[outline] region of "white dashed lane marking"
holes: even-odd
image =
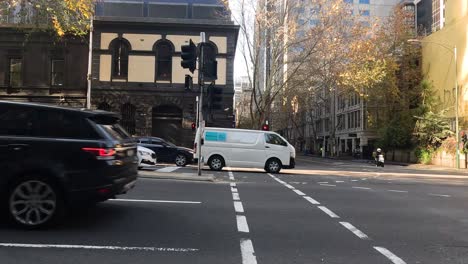
[[[339,218],[339,216],[337,215],[329,209],[327,207],[323,206],[318,206],[318,208],[324,212],[332,218]]]
[[[311,203],[311,204],[316,205],[320,204],[319,202],[312,198],[308,196],[304,196],[304,200],[305,199]]]
[[[304,193],[299,190],[295,189],[296,190],[292,190],[297,194],[303,196],[306,194]]]
[[[446,197],[444,198],[452,197],[450,195],[442,194],[437,194],[429,193],[428,195],[432,196],[441,197]]]
[[[408,191],[398,190],[386,190],[390,192],[403,193],[408,193]]]
[[[321,186],[336,187],[336,185],[330,184],[318,184]]]
[[[244,208],[243,207],[242,202],[238,201],[234,201],[234,206],[236,213],[242,213],[244,212]]]
[[[391,252],[387,249],[382,247],[374,247],[374,249],[375,249],[379,252],[386,257],[395,264],[405,264],[407,263],[400,258]]]
[[[233,200],[238,201],[240,200],[239,194],[237,193],[232,193],[233,199]]]
[[[255,254],[253,247],[252,241],[249,239],[241,239],[240,243],[242,258],[242,263],[245,264],[257,264],[257,262]]]
[[[354,186],[351,188],[355,189],[370,190],[372,189],[367,187],[362,187]]]
[[[358,229],[351,224],[347,222],[340,222],[341,226],[342,225],[358,237],[362,239],[368,240],[369,238],[368,236]]]
[[[242,215],[237,215],[236,217],[237,223],[237,227],[239,232],[249,233],[249,228],[247,222],[246,217]]]

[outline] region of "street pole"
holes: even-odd
[[[91,16],[90,21],[90,26],[89,47],[88,62],[87,81],[87,87],[86,104],[86,108],[91,109],[91,95],[92,75],[92,59],[93,39],[93,16]]]
[[[457,169],[460,169],[460,154],[459,125],[459,100],[458,77],[457,56],[457,48],[458,47],[454,46],[454,52],[453,50],[454,55],[455,71],[455,98],[456,102],[455,107],[455,115],[456,143],[456,163]]]
[[[204,80],[204,44],[206,41],[205,36],[205,32],[200,32],[200,45],[199,64],[198,71],[199,69],[199,74],[198,78],[200,91],[198,109],[198,128],[199,130],[197,142],[198,141],[197,149],[198,155],[198,176],[201,176],[202,159],[201,150],[202,139],[203,129],[202,125],[203,123],[203,102]]]

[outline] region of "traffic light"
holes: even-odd
[[[204,57],[203,60],[203,68],[205,81],[213,81],[217,80],[217,65],[216,56],[217,52],[215,46],[214,46],[210,43],[203,43],[202,45]]]
[[[185,75],[185,90],[188,91],[192,91],[193,87],[193,80],[192,76],[188,75]]]
[[[264,124],[262,127],[262,130],[265,131],[269,131],[270,129],[268,124]]]
[[[197,48],[196,46],[190,38],[190,41],[188,45],[182,45],[181,48],[181,59],[182,57],[181,65],[183,68],[188,69],[193,73],[196,68],[197,60]]]
[[[211,86],[209,87],[208,88],[208,105],[209,109],[214,110],[222,110],[223,108],[223,91],[221,87]]]

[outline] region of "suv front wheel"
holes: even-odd
[[[61,193],[54,183],[48,179],[40,177],[27,177],[16,182],[10,189],[8,196],[8,213],[11,220],[16,224],[21,227],[30,229],[39,228],[50,224],[56,222],[62,215],[64,207]]]

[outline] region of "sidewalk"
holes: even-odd
[[[400,166],[404,170],[411,170],[428,171],[441,172],[452,173],[458,175],[468,176],[468,169],[463,168],[459,169],[434,165],[417,164],[397,162],[387,161],[384,164],[389,165]],[[308,158],[320,160],[333,160],[346,161],[356,163],[374,164],[374,160],[355,159],[351,157],[325,157],[325,158],[313,155],[308,155],[298,154],[298,156],[304,158]]]

